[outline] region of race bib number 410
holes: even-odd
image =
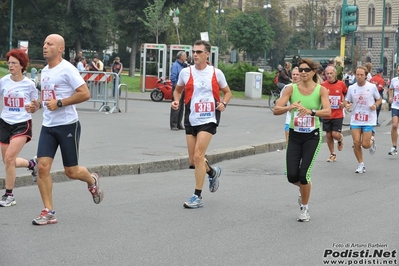
[[[23,107],[24,105],[24,99],[22,98],[4,97],[4,106],[9,107]]]

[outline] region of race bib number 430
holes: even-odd
[[[356,113],[355,116],[355,120],[358,121],[365,122],[369,120],[369,116],[368,114]]]

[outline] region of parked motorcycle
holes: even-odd
[[[150,94],[150,98],[155,102],[161,102],[163,99],[168,100],[172,100],[172,82],[166,77],[161,77],[157,80],[156,84],[156,88],[153,89]]]

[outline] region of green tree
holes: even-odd
[[[274,36],[274,32],[271,28],[269,23],[266,20],[259,12],[250,14],[242,13],[229,22],[227,29],[228,29],[229,41],[231,42],[235,49],[246,52],[253,56],[271,48]]]
[[[313,23],[312,21],[312,2],[309,0],[308,3],[297,8],[298,19],[299,25],[300,30],[299,30],[293,34],[291,39],[289,48],[292,50],[305,49],[310,49],[311,33],[313,36],[313,49],[317,49],[318,44],[322,42],[324,37],[324,25],[325,17],[321,16],[320,7],[316,1],[314,3],[313,10]],[[314,24],[312,28],[312,23]]]
[[[143,10],[147,7],[149,3],[145,1],[139,0],[114,0],[115,3],[116,13],[118,24],[118,29],[120,38],[123,42],[128,44],[131,49],[130,61],[129,70],[129,75],[133,77],[136,67],[136,62],[135,58],[139,53],[139,44],[143,43],[148,42],[148,31],[146,31],[143,22],[138,18],[145,16]],[[165,6],[168,7],[173,3],[175,5],[184,2],[184,0],[165,0]]]
[[[294,33],[294,28],[289,26],[289,23],[284,8],[286,7],[278,0],[247,0],[246,3],[246,13],[259,12],[266,18],[275,33],[271,46],[267,50],[268,65],[274,67],[275,67],[283,61],[290,42],[290,36]],[[266,10],[264,6],[267,2],[271,5]]]
[[[179,26],[180,39],[182,44],[192,45],[196,40],[200,39],[200,32],[208,32],[208,9],[204,7],[204,0],[190,0],[192,1],[187,1],[183,4],[178,6],[180,11],[179,20],[180,21]],[[171,24],[169,31],[167,33],[166,39],[166,43],[176,43],[177,39],[176,30],[174,24]],[[175,5],[174,8],[178,8]]]
[[[158,42],[158,38],[161,33],[165,32],[168,27],[170,22],[170,18],[165,9],[164,5],[166,0],[154,0],[154,4],[152,6],[147,0],[148,6],[143,10],[144,12],[146,20],[140,17],[138,18],[155,37],[156,41],[157,44]]]

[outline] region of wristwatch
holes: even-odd
[[[60,107],[64,106],[62,105],[62,101],[60,100],[57,101],[57,106]]]
[[[315,116],[316,114],[316,110],[312,109],[311,112],[311,116]]]
[[[222,102],[225,108],[226,108],[227,104],[226,102]]]

